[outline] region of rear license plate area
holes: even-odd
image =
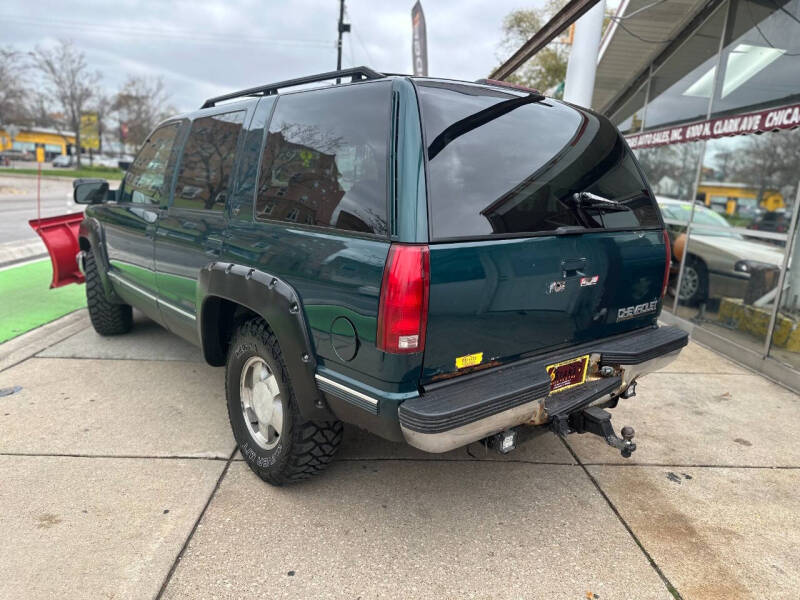
[[[550,378],[550,392],[555,393],[581,385],[585,382],[588,368],[589,358],[589,354],[546,366],[546,370]]]

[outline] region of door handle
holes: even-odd
[[[587,262],[585,258],[576,258],[574,259],[563,259],[561,262],[561,266],[564,278],[578,275],[582,275]]]

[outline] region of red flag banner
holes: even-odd
[[[421,4],[418,0],[414,5],[412,9],[412,46],[413,74],[416,76],[428,76],[428,70],[426,27],[425,19]]]
[[[758,133],[786,129],[791,129],[800,126],[800,104],[796,104],[767,110],[701,121],[675,127],[662,129],[626,136],[626,140],[631,148],[647,148],[670,144],[717,138],[752,133]]]

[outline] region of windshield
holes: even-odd
[[[693,234],[726,237],[742,239],[741,235],[731,231],[724,231],[701,226],[705,225],[730,229],[732,225],[721,215],[705,206],[695,205]],[[691,215],[692,205],[688,202],[660,202],[659,206],[662,212],[664,219],[668,225],[677,225],[687,227]]]
[[[432,237],[436,239],[484,236],[503,234],[550,232],[562,227],[630,229],[662,227],[659,214],[630,152],[616,129],[604,117],[533,94],[450,82],[416,81],[427,146],[429,205]],[[598,206],[593,203],[581,206],[572,199],[582,191],[622,203],[621,207]]]

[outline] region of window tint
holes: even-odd
[[[224,209],[238,141],[246,111],[236,111],[197,119],[193,121],[189,135],[183,151],[173,202],[173,207],[220,210]]]
[[[418,85],[424,127],[427,138],[429,205],[432,235],[437,239],[483,235],[551,231],[561,226],[617,228],[662,226],[657,209],[627,147],[618,132],[605,118],[534,95],[451,83],[425,82]],[[592,208],[577,210],[569,203],[574,193],[587,192],[622,203],[626,208],[614,212]]]
[[[381,82],[297,93],[279,97],[271,122],[262,159],[256,205],[256,217],[386,235],[387,227],[386,171],[390,100],[390,82]]]
[[[163,204],[168,200],[171,175],[175,160],[175,142],[180,129],[180,123],[172,123],[156,129],[146,141],[126,173],[122,188],[121,201],[148,204]]]

